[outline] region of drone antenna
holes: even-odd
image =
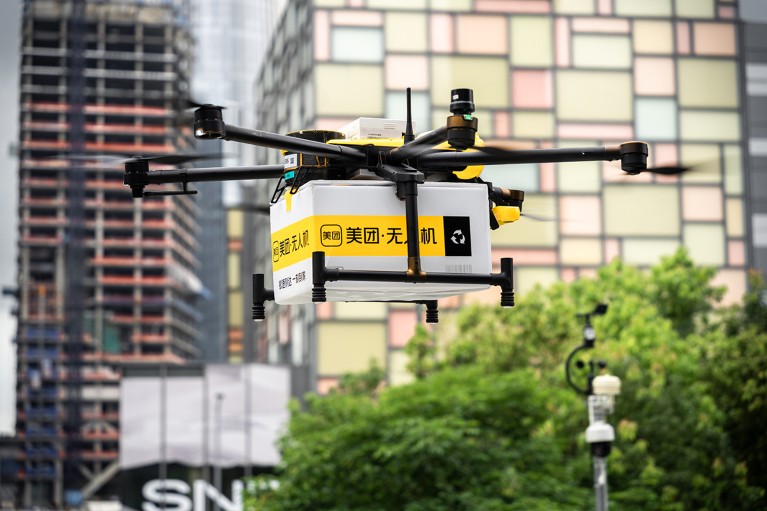
[[[413,130],[412,118],[411,105],[411,89],[409,86],[406,90],[406,107],[407,111],[406,124],[406,129],[403,138],[403,143],[407,144],[413,141],[415,137]]]

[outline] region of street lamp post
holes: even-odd
[[[615,437],[614,429],[606,420],[608,415],[613,412],[614,404],[614,397],[620,393],[621,382],[618,377],[607,375],[596,376],[596,371],[606,367],[606,362],[590,360],[586,363],[576,360],[576,367],[583,370],[588,364],[589,370],[586,387],[580,387],[573,381],[571,371],[571,364],[575,355],[580,351],[593,348],[596,340],[596,336],[590,317],[605,314],[608,306],[600,303],[592,312],[578,315],[585,320],[583,331],[583,343],[575,348],[568,356],[565,365],[566,378],[569,385],[579,393],[587,396],[587,405],[589,420],[589,425],[586,431],[586,439],[590,446],[593,462],[594,475],[595,507],[596,511],[608,511],[607,458],[611,450],[612,443]]]

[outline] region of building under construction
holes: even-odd
[[[197,356],[197,311],[193,306],[201,287],[197,274],[197,206],[186,196],[167,196],[135,201],[122,183],[122,166],[113,161],[133,155],[188,152],[193,140],[180,121],[181,98],[186,98],[191,47],[187,0],[25,0],[22,20],[19,158],[19,227],[17,428],[20,449],[19,458],[20,504],[62,507],[88,498],[97,492],[110,493],[109,480],[117,472],[119,380],[123,366],[133,363],[182,363]]]

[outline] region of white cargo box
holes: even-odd
[[[354,140],[374,138],[401,138],[406,128],[406,123],[404,120],[361,117],[337,130],[345,135],[346,140]],[[413,125],[414,130],[416,125]]]
[[[270,210],[273,271],[273,286],[276,302],[282,304],[311,303],[312,277],[312,252],[322,250],[326,255],[326,267],[350,270],[407,271],[405,203],[396,197],[394,185],[387,181],[335,181],[315,180],[306,184],[294,195],[284,195]],[[487,186],[480,184],[445,183],[427,183],[418,186],[419,227],[422,268],[425,272],[491,274],[491,264]],[[327,301],[395,301],[431,300],[448,296],[486,289],[488,285],[478,284],[399,283],[338,281],[326,283]]]

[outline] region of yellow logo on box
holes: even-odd
[[[319,215],[304,218],[272,234],[273,269],[276,271],[311,257],[313,251],[324,251],[327,256],[348,256],[361,257],[384,256],[407,256],[406,220],[404,216],[355,216]],[[419,236],[420,252],[422,256],[445,256],[445,241],[443,216],[420,216],[419,221]]]

